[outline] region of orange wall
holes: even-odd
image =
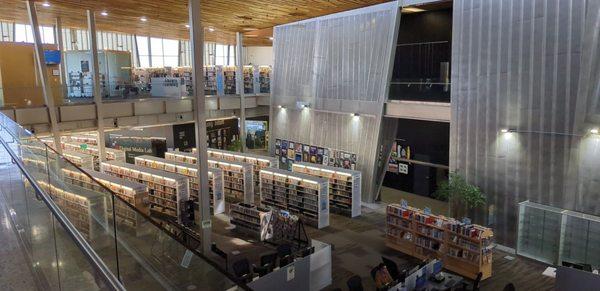
[[[3,99],[3,106],[15,106],[19,107],[44,105],[43,93],[40,80],[35,65],[35,53],[33,44],[6,42],[0,42],[0,87],[2,91]],[[53,70],[60,70],[59,65],[46,65],[50,85],[52,88],[54,99],[56,104],[61,104],[63,99],[60,81],[60,76],[53,76]],[[45,49],[56,49],[56,45],[45,45]],[[27,104],[29,99],[32,104]]]

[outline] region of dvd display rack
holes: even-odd
[[[43,181],[37,181],[41,188],[45,190],[53,199],[56,204],[67,217],[69,220],[84,237],[86,240],[90,241],[93,234],[92,228],[91,207],[90,200],[86,197],[62,189]]]
[[[307,224],[319,228],[323,228],[329,226],[329,206],[328,191],[329,181],[325,179],[304,174],[287,171],[274,168],[260,170],[260,201],[263,206],[268,206],[285,210],[297,215]]]
[[[292,171],[322,178],[328,179],[329,183],[329,191],[330,211],[333,213],[338,213],[352,217],[360,216],[361,212],[361,172],[359,171],[309,163],[299,162],[292,164]]]
[[[251,164],[214,158],[208,158],[208,167],[220,169],[223,171],[224,189],[226,201],[235,203],[237,202],[254,203],[253,168]],[[195,154],[186,152],[174,151],[168,151],[165,155],[165,159],[191,164],[196,164],[197,159]]]
[[[254,94],[254,70],[253,66],[243,66],[243,75],[244,93],[247,94]]]
[[[246,153],[242,153],[230,151],[215,149],[208,149],[207,151],[209,157],[219,158],[224,160],[241,162],[248,163],[253,165],[253,178],[256,186],[260,185],[259,184],[259,174],[260,170],[267,168],[278,168],[278,158],[274,157],[270,157]],[[196,148],[192,148],[192,152],[195,152]]]
[[[252,205],[243,203],[230,204],[230,223],[236,227],[236,229],[257,238],[261,241],[269,239],[271,234],[269,230],[270,221],[272,216],[272,212],[270,209],[266,209]]]
[[[493,233],[491,229],[475,224],[467,224],[452,218],[428,213],[420,209],[396,204],[387,205],[386,243],[388,247],[423,260],[434,258],[442,260],[445,268],[471,279],[475,279],[478,273],[482,273],[482,280],[490,277],[492,273],[492,245]]]
[[[196,166],[187,163],[146,155],[135,157],[135,164],[141,166],[162,170],[183,175],[189,177],[190,193],[190,198],[194,201],[195,207],[195,211],[199,210],[198,204],[199,198],[199,184],[197,170]],[[224,200],[223,171],[215,168],[209,168],[208,171],[209,184],[210,202],[210,207],[215,214],[223,213],[225,209]],[[200,219],[199,214],[194,218]],[[195,222],[200,225],[200,220]]]
[[[151,214],[162,218],[174,220],[185,225],[192,222],[191,216],[194,213],[185,207],[186,203],[189,199],[189,186],[188,177],[182,175],[116,161],[108,161],[102,163],[101,168],[102,172],[118,177],[138,182],[147,185],[150,190],[149,197]]]
[[[204,67],[205,87],[205,94],[208,95],[217,95],[217,71],[215,67],[216,66],[206,66]]]
[[[260,88],[259,93],[270,93],[270,83],[271,67],[269,66],[259,66],[259,80]]]
[[[224,94],[228,95],[230,94],[232,95],[237,93],[236,90],[236,67],[234,66],[225,66],[221,69],[223,69],[223,78]]]

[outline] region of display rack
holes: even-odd
[[[492,230],[479,225],[463,223],[453,218],[430,214],[420,209],[391,203],[387,208],[386,245],[391,248],[423,260],[435,258],[442,260],[445,268],[472,279],[476,279],[478,272],[482,273],[482,280],[490,277],[492,273],[492,247],[491,243],[493,236]]]
[[[36,181],[40,186],[43,189],[51,196],[56,204],[69,220],[84,237],[89,242],[93,238],[91,211],[91,207],[89,198],[73,193],[69,192],[43,181]]]
[[[62,169],[63,175],[63,180],[71,184],[94,191],[101,193],[106,193],[105,190],[98,182],[110,189],[116,194],[133,207],[144,213],[149,214],[148,203],[148,187],[143,184],[95,171],[89,171],[87,175],[81,172],[68,169]],[[134,227],[140,225],[143,221],[142,217],[134,210],[123,203],[114,203],[115,209],[120,224],[125,224]],[[112,215],[112,207],[106,207],[107,214],[110,218]],[[94,178],[96,181],[92,180],[90,176]]]
[[[224,187],[225,197],[226,201],[235,203],[237,202],[254,203],[254,196],[253,177],[252,173],[253,167],[251,164],[214,158],[208,158],[208,167],[220,169],[223,171]],[[197,159],[195,154],[186,152],[174,151],[168,151],[165,155],[166,160],[173,160],[190,164],[196,164]]]
[[[260,89],[259,93],[270,93],[270,83],[271,67],[269,66],[259,66],[259,79]]]
[[[187,225],[192,223],[193,210],[187,208],[187,202],[189,199],[189,186],[188,177],[182,175],[135,165],[114,161],[102,162],[101,168],[104,173],[142,183],[148,186],[150,190],[149,198],[151,214],[162,218],[174,220],[181,224]]]
[[[237,93],[236,90],[236,67],[234,66],[225,66],[221,69],[223,70],[223,74],[224,94],[228,95],[232,95]]]
[[[243,66],[243,75],[244,93],[247,94],[254,94],[254,70],[253,66]]]
[[[292,213],[297,215],[308,224],[320,229],[329,225],[329,217],[328,180],[300,173],[291,172],[274,168],[260,170],[260,201],[262,205],[269,206],[279,209],[287,210]]]
[[[351,217],[355,217],[361,215],[361,171],[352,170],[302,162],[292,164],[292,171],[322,178],[328,179],[329,183],[329,194],[330,208],[331,212],[347,215]]]
[[[94,145],[98,145],[97,136],[97,134],[80,134],[82,135],[62,136],[61,137],[61,142],[71,142],[83,144]]]
[[[260,170],[267,168],[278,168],[278,158],[274,157],[270,157],[246,153],[242,153],[230,151],[215,149],[208,149],[207,152],[210,158],[211,157],[217,158],[225,160],[253,164],[254,182],[257,187],[259,184],[259,174]],[[191,152],[195,152],[196,148],[193,148]]]
[[[191,200],[194,200],[195,207],[195,211],[199,210],[198,202],[199,200],[199,183],[198,179],[197,168],[190,164],[147,155],[135,157],[135,164],[141,166],[162,170],[183,175],[189,177],[190,193]],[[223,213],[225,209],[224,200],[223,171],[215,168],[209,168],[208,171],[209,184],[210,202],[210,207],[214,214]],[[195,215],[196,223],[200,225],[200,215]]]
[[[216,66],[206,66],[204,67],[205,87],[205,94],[208,95],[216,95],[217,93],[217,71],[215,67]]]
[[[244,232],[263,241],[269,239],[271,235],[269,229],[272,212],[270,209],[266,209],[243,203],[230,204],[230,223],[236,226],[236,230]]]

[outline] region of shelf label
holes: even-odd
[[[210,220],[206,220],[202,221],[202,228],[205,229],[211,228],[212,224],[211,220],[209,219]]]
[[[400,203],[402,207],[406,208],[408,207],[408,203],[405,199],[401,199]]]
[[[287,281],[290,281],[294,279],[295,277],[295,267],[294,265],[290,265],[287,269]]]
[[[190,250],[186,250],[186,252],[185,252],[181,262],[181,266],[185,268],[188,268],[190,264],[191,260],[193,256],[193,254]]]
[[[80,149],[85,150],[87,150],[88,146],[87,144],[83,143],[84,144],[80,144]]]
[[[424,214],[429,215],[431,215],[431,209],[429,207],[425,207],[423,211],[424,211]]]

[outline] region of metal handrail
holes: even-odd
[[[27,179],[38,195],[46,205],[60,224],[64,227],[67,233],[73,240],[82,253],[86,256],[90,263],[101,276],[104,280],[104,281],[111,290],[126,290],[125,288],[118,279],[104,263],[102,259],[98,256],[81,234],[60,209],[25,168],[25,167],[19,157],[15,154],[7,143],[0,137],[0,142],[7,151],[16,165],[18,166],[22,173]]]

